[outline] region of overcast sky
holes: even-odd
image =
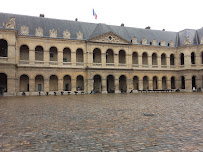
[[[153,29],[161,30],[165,29],[168,31],[180,31],[184,29],[198,29],[203,27],[203,18],[202,20],[203,12],[203,0],[99,0],[59,0],[55,1],[35,0],[1,0],[0,7],[0,12],[18,14],[28,15],[33,16],[39,16],[40,13],[45,14],[45,17],[49,18],[53,18],[69,20],[75,20],[77,17],[79,21],[97,23],[102,23],[120,26],[123,22],[127,27],[131,27],[144,28],[149,26]],[[93,14],[93,7],[98,17],[97,20],[94,19]]]

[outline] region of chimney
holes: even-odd
[[[78,18],[76,18],[75,21],[78,21]]]
[[[148,26],[144,29],[150,29],[150,26]]]
[[[45,15],[44,14],[40,14],[40,17],[44,18]]]
[[[120,25],[124,27],[124,23],[123,23]]]

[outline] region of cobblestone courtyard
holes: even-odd
[[[184,151],[188,152],[203,151],[203,125],[202,121],[203,109],[203,93],[164,93],[166,94],[156,93],[146,94],[142,94],[123,94],[91,95],[42,96],[24,97],[0,97],[0,151],[96,151],[117,151],[121,152],[130,151],[141,151],[145,152],[158,151],[163,151],[167,152],[172,151]]]

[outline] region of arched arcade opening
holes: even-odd
[[[0,73],[0,95],[3,95],[4,92],[7,92],[7,75],[4,73]]]
[[[126,76],[125,75],[121,75],[119,78],[119,90],[122,92],[120,93],[127,92],[127,83]]]
[[[94,83],[93,89],[95,93],[101,93],[102,91],[102,80],[100,75],[95,75],[93,79]]]
[[[110,93],[115,93],[115,80],[113,75],[108,75],[107,78],[107,92]]]

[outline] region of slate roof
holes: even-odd
[[[11,17],[15,17],[16,27],[19,36],[21,34],[20,31],[21,26],[25,25],[25,26],[29,27],[29,36],[35,36],[35,29],[39,27],[43,28],[44,36],[42,37],[49,37],[49,30],[53,29],[57,30],[57,38],[63,38],[63,31],[67,30],[69,31],[71,35],[71,39],[75,39],[77,38],[76,33],[80,31],[81,32],[83,33],[83,40],[89,40],[93,38],[109,32],[112,32],[126,40],[130,42],[134,36],[138,39],[138,43],[140,43],[143,38],[147,38],[148,44],[154,39],[159,43],[163,39],[167,44],[172,40],[177,48],[177,46],[182,46],[184,42],[185,37],[189,37],[193,45],[197,45],[200,44],[200,41],[203,36],[203,28],[196,30],[186,29],[182,31],[178,32],[173,32],[156,30],[148,29],[135,28],[131,27],[117,26],[102,24],[89,23],[76,21],[63,20],[46,18],[21,15],[2,13],[0,13],[0,28],[4,28],[2,23],[5,23],[9,21]]]

